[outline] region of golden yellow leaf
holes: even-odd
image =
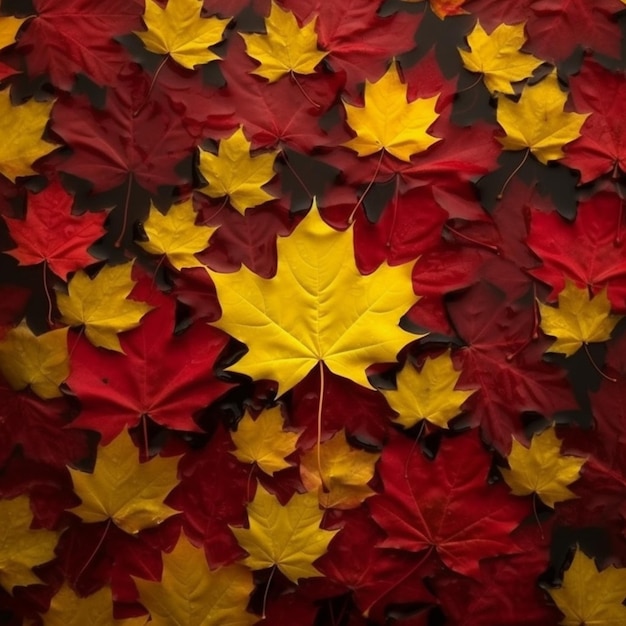
[[[184,268],[205,267],[194,255],[208,248],[208,240],[217,229],[203,225],[195,225],[197,215],[190,200],[172,205],[164,216],[155,206],[151,207],[149,218],[143,223],[144,230],[148,238],[148,242],[139,242],[140,246],[149,253],[159,255],[165,254],[172,266],[179,270]]]
[[[49,610],[41,616],[45,626],[143,626],[147,621],[147,616],[123,619],[115,619],[113,613],[113,601],[111,588],[106,586],[86,597],[79,596],[65,583],[52,599]]]
[[[582,345],[597,342],[603,342],[609,340],[612,331],[623,316],[610,314],[611,307],[605,288],[591,299],[587,288],[578,288],[572,281],[566,281],[565,288],[558,294],[558,308],[538,302],[541,318],[541,328],[547,335],[554,336],[556,340],[547,351],[561,353],[567,356],[573,355]]]
[[[243,214],[247,208],[253,207],[273,199],[262,187],[274,177],[275,173],[273,167],[278,152],[268,152],[252,156],[250,154],[250,145],[241,127],[229,137],[220,141],[217,156],[200,148],[199,170],[209,185],[199,189],[200,192],[213,198],[228,196],[233,207]]]
[[[223,274],[211,271],[223,315],[213,324],[246,344],[249,351],[236,363],[228,369],[249,375],[255,379],[271,379],[279,382],[278,395],[286,392],[301,380],[322,360],[333,373],[349,379],[365,387],[372,388],[366,376],[365,369],[373,363],[394,361],[403,345],[419,337],[401,328],[398,322],[417,299],[413,292],[411,276],[413,262],[391,267],[385,264],[368,276],[361,275],[355,265],[351,229],[336,232],[324,222],[315,205],[290,236],[277,239],[278,265],[276,277],[269,279],[263,278],[243,267],[235,273]]]
[[[559,86],[555,70],[535,85],[525,85],[518,103],[506,97],[498,99],[497,120],[507,135],[498,139],[506,150],[517,150],[528,149],[541,162],[545,164],[552,160],[557,160],[565,156],[562,147],[580,136],[580,129],[588,115],[563,111],[568,96]]]
[[[345,103],[348,125],[356,132],[356,137],[343,145],[357,152],[358,156],[367,156],[384,150],[401,160],[409,162],[412,155],[419,153],[440,140],[428,134],[428,130],[438,117],[435,107],[438,96],[407,102],[407,86],[401,82],[396,63],[394,61],[385,74],[376,83],[365,82],[364,106],[360,107]]]
[[[221,58],[208,48],[222,41],[224,31],[230,20],[214,17],[202,18],[201,13],[203,5],[202,0],[168,0],[164,9],[154,0],[146,0],[143,19],[147,30],[135,33],[143,42],[148,51],[159,54],[168,54],[181,66],[189,69]]]
[[[171,552],[163,554],[163,572],[161,582],[149,581],[133,577],[139,591],[140,601],[149,610],[151,617],[149,624],[153,626],[253,626],[260,618],[245,611],[254,586],[251,573],[245,566],[236,564],[223,567],[213,571],[209,569],[203,549],[193,546],[182,533],[175,547]]]
[[[57,304],[62,316],[62,321],[71,326],[84,324],[86,336],[93,345],[123,353],[117,334],[138,326],[141,319],[152,307],[147,304],[127,299],[135,284],[131,277],[132,262],[116,266],[106,266],[101,269],[95,278],[91,279],[83,270],[78,271],[68,284],[68,294],[57,293]]]
[[[24,321],[18,326],[9,331],[6,336],[0,343],[0,370],[13,389],[20,390],[29,385],[34,393],[45,399],[63,396],[58,386],[69,376],[69,361],[67,345],[67,328],[54,330],[35,336]]]
[[[397,422],[407,429],[424,419],[442,428],[448,428],[448,421],[460,414],[462,403],[475,392],[454,389],[461,374],[454,368],[449,351],[435,358],[427,358],[420,372],[408,361],[396,377],[397,390],[381,390],[393,410],[398,413]]]
[[[10,16],[0,16],[0,49],[4,48],[15,42],[17,33],[25,19],[21,19]]]
[[[548,590],[558,608],[566,617],[559,623],[564,626],[619,626],[626,623],[626,608],[622,603],[626,596],[626,568],[617,569],[611,565],[599,573],[593,560],[578,548],[571,565],[564,575],[562,588]]]
[[[374,477],[376,463],[380,457],[380,453],[372,453],[351,447],[346,438],[343,429],[319,447],[323,485],[321,481],[318,466],[318,445],[302,456],[300,464],[300,473],[302,481],[307,491],[316,491],[318,496],[320,505],[325,508],[350,509],[356,507],[375,492],[366,484]]]
[[[579,473],[586,459],[573,456],[560,456],[561,440],[557,438],[553,426],[532,438],[528,449],[513,438],[512,448],[508,458],[510,469],[501,469],[502,474],[513,494],[523,496],[536,493],[545,504],[553,508],[555,503],[578,497],[566,487],[579,478]]]
[[[13,182],[19,177],[35,174],[32,165],[35,161],[58,147],[43,140],[42,136],[50,115],[53,102],[41,102],[30,100],[18,106],[13,106],[10,99],[9,88],[0,92],[0,135],[2,139],[0,146],[0,173]]]
[[[292,465],[284,459],[295,451],[298,434],[283,430],[283,419],[280,407],[276,406],[264,411],[254,420],[247,412],[237,426],[237,431],[230,434],[237,449],[231,453],[242,463],[256,463],[263,472],[271,475]]]
[[[278,500],[258,483],[255,498],[248,506],[249,528],[231,528],[241,547],[247,551],[249,555],[243,562],[255,571],[276,565],[281,572],[295,584],[301,578],[320,576],[320,572],[313,566],[314,562],[327,551],[327,546],[338,530],[329,531],[319,528],[324,513],[319,509],[317,493],[294,494],[285,506],[281,506]]]
[[[266,34],[240,34],[245,41],[247,54],[261,64],[253,73],[268,79],[272,83],[289,73],[308,74],[314,73],[315,68],[327,54],[317,49],[317,35],[315,29],[316,18],[300,27],[293,13],[282,9],[276,3],[272,1],[269,15],[265,20]]]
[[[85,522],[90,523],[112,520],[118,527],[128,533],[134,534],[143,529],[155,526],[178,512],[162,502],[170,492],[178,483],[177,476],[178,457],[163,458],[155,457],[143,463],[139,463],[139,451],[135,446],[128,432],[124,430],[112,441],[107,445],[98,447],[98,454],[93,474],[69,468],[75,492],[83,502],[71,510]]]
[[[57,545],[58,533],[44,529],[31,529],[32,515],[29,498],[24,494],[11,499],[0,499],[0,584],[6,591],[11,592],[14,587],[40,583],[40,579],[32,572],[32,568],[55,559],[54,549]]]
[[[459,50],[465,68],[472,72],[483,73],[486,87],[492,93],[498,92],[508,94],[515,94],[512,83],[530,77],[536,68],[542,64],[542,60],[531,55],[519,51],[525,42],[524,23],[510,25],[506,24],[500,24],[488,35],[481,25],[479,21],[467,38],[471,51]]]

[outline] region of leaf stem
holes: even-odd
[[[127,187],[123,210],[123,214],[122,227],[119,235],[114,245],[116,247],[120,247],[126,231],[128,218],[129,206],[131,194],[133,175],[131,171],[128,178]]]
[[[380,169],[385,151],[384,148],[381,148],[381,153],[377,163],[376,168],[373,175],[371,180],[367,186],[365,190],[358,200],[352,211],[349,216],[348,221],[348,226],[354,222],[355,216],[357,210],[364,200],[375,181]]]
[[[412,456],[423,432],[425,427],[426,420],[422,419],[421,425],[416,437],[410,450],[405,464],[404,475],[405,480],[409,481],[408,480],[409,463]]]
[[[592,357],[589,350],[587,342],[583,342],[583,346],[587,356],[591,364],[596,371],[605,379],[611,382],[616,383],[617,379],[609,376],[601,370]]]
[[[112,522],[111,518],[108,518],[104,531],[101,536],[95,548],[92,552],[88,559],[84,564],[75,579],[76,583],[78,581],[88,566],[89,566],[100,549],[109,530]]]
[[[322,472],[321,449],[322,423],[323,400],[325,388],[324,371],[324,366],[323,361],[319,361],[320,380],[317,419],[317,442],[316,446],[317,460],[317,468],[322,489],[325,493],[328,491],[325,485]]]
[[[396,172],[395,177],[395,184],[393,200],[392,209],[392,219],[390,228],[389,235],[386,242],[386,248],[391,248],[391,244],[396,224],[397,216],[397,211],[399,191],[399,176]]]
[[[262,611],[262,619],[266,619],[266,608],[268,595],[270,587],[274,574],[276,570],[276,565],[273,565],[269,576],[266,585],[263,598]]]
[[[472,89],[478,84],[480,83],[483,78],[484,75],[481,73],[475,81],[468,86],[462,89],[455,92],[455,96],[459,94],[464,93]]]
[[[620,199],[618,218],[616,235],[614,241],[614,247],[621,247],[623,242],[621,233],[622,227],[623,211],[624,201],[624,197],[619,182],[615,181],[615,185],[619,199]]]
[[[535,520],[540,530],[541,535],[541,539],[544,540],[545,538],[543,528],[538,515],[537,508],[536,504],[537,494],[536,492],[533,492],[532,496],[532,500],[533,512]]]
[[[155,85],[157,79],[161,71],[165,65],[170,55],[166,55],[161,62],[153,75],[149,88],[142,103],[133,113],[133,117],[137,117],[145,107],[149,101],[149,99]]]
[[[530,154],[530,148],[527,148],[523,158],[516,168],[515,168],[507,178],[502,187],[499,194],[497,196],[497,200],[501,200],[503,196],[505,190],[508,185],[514,176],[515,176],[525,163],[528,158]]]
[[[312,199],[313,195],[309,189],[295,169],[291,164],[284,150],[281,151],[284,161],[287,166],[293,175],[299,183],[308,196]]]
[[[293,70],[290,71],[290,76],[306,99],[317,109],[321,108],[321,105],[312,100],[310,96],[307,94],[299,80],[297,78]]]
[[[43,269],[42,276],[43,274],[43,282],[44,292],[46,297],[47,303],[47,318],[48,324],[52,329],[53,325],[52,314],[53,308],[51,296],[47,280],[47,263],[45,259],[42,265]]]
[[[448,230],[454,236],[474,244],[479,247],[481,247],[497,255],[501,254],[500,253],[500,249],[496,246],[475,239],[457,230],[448,224],[444,224],[444,228]]]

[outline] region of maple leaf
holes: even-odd
[[[277,153],[272,152],[250,156],[250,145],[241,126],[229,137],[220,141],[217,156],[200,148],[200,172],[209,184],[198,191],[214,198],[227,196],[233,207],[243,214],[247,208],[253,207],[273,199],[274,197],[261,188],[275,176],[274,165]]]
[[[561,456],[560,451],[562,441],[556,437],[555,429],[551,427],[533,437],[528,448],[524,446],[514,439],[511,451],[507,458],[510,469],[501,469],[502,474],[513,494],[522,496],[536,493],[546,505],[554,508],[555,503],[577,497],[566,487],[578,479],[580,470],[586,459],[567,455]]]
[[[442,428],[448,428],[448,421],[461,413],[461,405],[475,392],[455,389],[460,373],[454,367],[449,351],[435,358],[427,358],[424,362],[422,369],[418,372],[414,366],[407,362],[396,378],[397,390],[380,389],[393,410],[398,414],[396,421],[407,429],[424,419]]]
[[[511,498],[503,484],[489,484],[487,480],[492,458],[483,448],[475,430],[461,437],[443,440],[433,462],[415,450],[411,440],[398,435],[384,448],[380,464],[380,470],[385,492],[369,499],[368,503],[374,519],[389,535],[380,547],[408,550],[418,552],[434,550],[448,568],[465,576],[478,577],[480,559],[514,553],[518,551],[510,535],[528,510],[528,504],[519,499]]]
[[[193,69],[197,66],[221,58],[208,48],[222,41],[224,30],[231,19],[221,19],[216,17],[202,18],[202,0],[169,0],[164,8],[153,0],[146,0],[143,18],[147,30],[134,33],[139,37],[150,52],[168,55],[180,65],[188,69]]]
[[[461,8],[466,1],[467,0],[428,0],[430,8],[436,16],[443,20],[445,17],[455,15],[461,15],[467,13],[466,11]],[[401,0],[405,2],[410,3],[422,2],[425,0]]]
[[[316,22],[315,18],[300,27],[294,15],[289,11],[284,10],[272,1],[269,15],[265,20],[266,34],[240,34],[245,42],[248,55],[257,60],[261,65],[252,72],[274,82],[287,74],[309,74],[314,73],[316,67],[328,53],[317,49],[317,36],[315,30]]]
[[[41,139],[48,120],[54,102],[39,102],[32,99],[18,106],[12,105],[9,88],[0,92],[0,130],[3,140],[0,150],[0,173],[10,180],[15,183],[17,177],[28,176],[36,173],[32,166],[35,161],[48,154],[58,147]]]
[[[146,616],[123,619],[115,619],[113,611],[113,595],[110,586],[105,586],[84,598],[80,596],[65,583],[52,598],[48,611],[42,615],[44,626],[83,626],[87,623],[91,626],[143,626],[146,622]]]
[[[18,391],[28,386],[41,398],[48,399],[62,396],[59,386],[67,377],[69,373],[69,364],[67,344],[67,328],[54,330],[35,336],[26,323],[22,322],[19,326],[9,331],[0,344],[0,370],[12,387]]]
[[[126,299],[136,283],[131,279],[132,262],[112,267],[104,266],[92,280],[83,270],[78,271],[68,283],[68,294],[57,293],[57,302],[63,322],[71,326],[84,325],[86,336],[94,345],[116,351],[123,352],[116,333],[129,330],[138,326],[141,319],[152,307],[144,303]]]
[[[318,498],[316,493],[294,494],[285,506],[281,506],[278,500],[258,484],[254,499],[247,507],[249,523],[249,528],[231,528],[239,544],[250,554],[243,562],[254,570],[276,566],[292,582],[297,583],[299,578],[321,576],[320,572],[312,564],[326,552],[329,543],[338,530],[329,531],[319,527],[324,513],[318,507]]]
[[[283,430],[283,419],[280,406],[276,406],[264,411],[254,420],[247,411],[237,425],[237,431],[230,434],[237,449],[231,453],[242,463],[256,463],[263,472],[271,475],[292,465],[284,459],[296,450],[297,433]]]
[[[13,16],[0,16],[0,49],[6,48],[14,43],[18,32],[25,20],[16,18]],[[12,75],[17,73],[17,70],[4,63],[0,62],[0,81]]]
[[[150,624],[157,626],[168,626],[172,624],[187,624],[197,626],[252,626],[259,618],[245,610],[254,586],[250,571],[241,565],[235,564],[213,570],[209,569],[203,549],[193,546],[182,532],[174,548],[163,555],[163,570],[160,582],[141,579],[133,576],[138,589],[141,602],[150,612],[151,617]]]
[[[549,161],[561,159],[564,155],[563,146],[580,136],[580,129],[589,114],[570,113],[563,110],[568,96],[559,87],[556,70],[537,83],[525,87],[518,102],[505,98],[498,99],[497,116],[498,122],[507,134],[499,139],[505,150],[516,150],[527,149],[541,162],[545,164]]]
[[[612,331],[622,316],[610,314],[611,307],[605,288],[591,299],[587,287],[579,288],[572,282],[566,281],[565,288],[558,294],[558,308],[538,302],[541,318],[541,328],[546,334],[557,338],[547,350],[551,352],[558,352],[571,357],[581,346],[596,342],[603,342],[609,340]]]
[[[148,242],[139,242],[140,247],[152,254],[166,255],[169,262],[179,271],[185,268],[205,266],[195,255],[206,249],[210,236],[217,230],[202,224],[196,225],[197,215],[193,207],[193,201],[189,200],[172,205],[164,216],[153,204],[148,218],[143,224],[144,231],[148,238]]]
[[[304,378],[315,365],[323,361],[332,372],[370,388],[364,369],[374,362],[387,362],[394,359],[401,347],[418,336],[409,333],[398,326],[398,320],[416,300],[410,279],[412,263],[391,267],[384,265],[371,275],[363,277],[355,267],[351,231],[334,231],[324,222],[314,206],[290,236],[281,238],[277,242],[279,262],[276,276],[271,279],[262,278],[243,267],[237,272],[230,274],[211,273],[223,313],[221,318],[213,324],[246,344],[249,350],[230,370],[247,374],[253,378],[278,380],[278,395],[283,394]],[[350,307],[345,306],[346,294],[350,294]],[[286,298],[291,305],[285,308]]]
[[[564,626],[579,626],[583,624],[603,624],[610,625],[623,623],[626,618],[626,607],[622,604],[626,594],[626,570],[618,569],[611,565],[602,571],[598,571],[593,559],[586,556],[578,547],[568,570],[564,572],[562,588],[558,589],[548,589],[549,594],[565,617],[560,623]]]
[[[32,572],[32,568],[47,562],[55,558],[54,549],[57,543],[58,533],[42,528],[34,529],[30,528],[32,517],[29,497],[25,495],[20,495],[12,499],[0,499],[0,517],[3,521],[0,527],[0,585],[10,593],[16,586],[36,584],[42,581]]]
[[[375,492],[366,484],[374,477],[376,463],[381,455],[353,448],[346,439],[345,431],[342,430],[331,438],[307,452],[300,460],[300,473],[302,481],[307,491],[316,491],[322,508],[352,509],[356,507]]]
[[[471,51],[459,50],[464,65],[469,71],[483,74],[485,84],[488,90],[493,93],[498,92],[506,94],[515,94],[512,83],[520,81],[531,76],[534,70],[541,65],[543,61],[531,55],[519,52],[526,39],[524,32],[524,24],[501,24],[488,34],[478,20],[476,26],[466,38]]]
[[[407,86],[401,82],[396,62],[393,62],[383,77],[374,83],[365,81],[364,106],[360,107],[343,102],[348,124],[355,132],[357,136],[343,145],[357,152],[359,157],[367,156],[383,150],[401,160],[409,162],[412,155],[423,151],[441,139],[429,135],[428,130],[438,117],[435,107],[439,96],[415,99],[411,102],[407,102]]]
[[[5,217],[11,236],[17,247],[5,252],[17,259],[21,265],[31,265],[45,262],[56,275],[66,280],[68,274],[84,267],[96,261],[87,251],[88,247],[105,234],[104,223],[107,216],[107,212],[87,213],[80,217],[72,214],[73,196],[67,193],[59,183],[55,181],[38,194],[27,192],[27,207],[26,220]]]
[[[165,458],[155,457],[143,463],[139,462],[139,451],[135,446],[128,431],[124,430],[112,441],[107,445],[98,447],[98,452],[93,474],[70,468],[74,491],[83,503],[70,510],[87,523],[92,523],[111,520],[126,533],[135,534],[141,530],[155,526],[178,512],[163,503],[164,499],[177,484],[177,471],[178,457]]]

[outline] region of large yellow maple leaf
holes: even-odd
[[[198,65],[221,58],[208,48],[220,42],[223,38],[223,33],[230,19],[222,19],[212,16],[204,19],[201,15],[203,4],[202,0],[169,0],[163,9],[155,0],[146,0],[143,19],[147,30],[135,33],[143,42],[148,51],[159,54],[169,54],[173,60],[185,68],[192,69]]]
[[[312,73],[327,53],[319,50],[317,46],[317,37],[315,29],[316,18],[300,27],[293,13],[285,10],[272,1],[269,15],[265,20],[266,34],[240,34],[245,42],[248,55],[258,61],[261,65],[252,72],[274,82],[289,73],[308,74]]]
[[[320,572],[312,564],[327,551],[328,544],[338,530],[329,531],[319,527],[323,516],[318,504],[317,493],[294,494],[286,505],[282,507],[277,499],[258,484],[254,500],[248,506],[249,528],[231,528],[239,543],[249,554],[243,562],[255,571],[275,566],[288,578],[295,583],[301,578],[321,576]]]
[[[58,533],[44,529],[30,529],[33,517],[28,496],[21,495],[11,499],[0,499],[0,585],[10,593],[15,586],[23,586],[40,583],[40,579],[32,572],[32,567],[48,562],[55,558],[54,549],[57,543]]]
[[[305,377],[321,361],[334,373],[349,379],[365,387],[372,388],[366,377],[366,368],[373,363],[394,361],[400,349],[409,342],[421,336],[409,333],[399,326],[399,320],[416,301],[412,286],[411,274],[413,262],[391,267],[385,264],[368,276],[361,275],[355,265],[351,229],[336,232],[324,222],[315,205],[290,236],[277,239],[278,265],[276,276],[270,279],[261,277],[244,267],[231,274],[211,272],[223,314],[213,324],[247,345],[248,351],[230,370],[246,374],[256,379],[271,379],[279,382],[278,395],[283,394]]]
[[[596,626],[619,626],[626,623],[626,608],[623,604],[626,594],[626,568],[617,569],[611,565],[599,573],[593,560],[578,549],[569,568],[564,574],[562,588],[548,590],[558,608],[565,615],[560,625],[567,626],[598,625]]]
[[[438,96],[407,102],[407,86],[401,82],[396,63],[394,61],[385,74],[376,83],[365,82],[364,104],[361,108],[344,102],[348,125],[356,132],[356,137],[348,141],[345,146],[357,152],[358,156],[367,156],[384,150],[401,160],[409,162],[412,155],[423,151],[441,139],[429,135],[428,130],[438,117],[435,107]]]
[[[0,49],[8,46],[15,42],[17,33],[25,19],[26,18],[16,18],[13,16],[0,16]]]
[[[528,150],[541,162],[545,164],[552,160],[557,160],[565,156],[562,147],[580,136],[580,130],[588,115],[563,111],[568,96],[559,86],[555,70],[538,83],[524,87],[518,103],[508,98],[499,98],[497,109],[497,120],[507,134],[499,139],[505,150]]]
[[[254,587],[251,571],[242,565],[234,564],[214,570],[209,569],[203,548],[194,547],[182,533],[173,551],[163,554],[163,574],[160,582],[144,580],[133,576],[138,589],[141,602],[149,610],[151,618],[149,624],[153,626],[171,626],[175,625],[202,626],[251,626],[260,619],[246,610],[250,594]]]
[[[139,453],[127,431],[123,430],[109,445],[99,447],[93,474],[69,468],[76,495],[81,498],[82,503],[70,510],[86,522],[91,523],[111,520],[121,529],[133,535],[143,529],[155,526],[178,512],[163,503],[164,499],[178,483],[177,476],[178,457],[163,458],[155,457],[143,463],[139,463]]]

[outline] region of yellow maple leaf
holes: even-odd
[[[454,368],[449,351],[435,358],[427,358],[420,372],[411,364],[407,362],[396,378],[397,389],[381,390],[393,410],[398,413],[397,422],[407,429],[424,419],[442,428],[448,428],[448,421],[460,414],[462,403],[475,392],[454,389],[461,374]]]
[[[196,214],[191,199],[187,201],[172,205],[164,216],[153,204],[148,218],[142,225],[148,238],[148,242],[139,242],[140,246],[149,253],[159,255],[166,255],[172,266],[179,270],[185,268],[204,267],[203,263],[194,255],[207,249],[209,238],[217,229],[203,225],[196,225]]]
[[[336,232],[324,222],[315,205],[290,236],[277,239],[278,266],[275,278],[263,278],[242,266],[236,273],[224,274],[211,271],[223,315],[213,324],[246,344],[249,351],[236,363],[227,369],[249,375],[255,379],[271,379],[279,382],[278,395],[286,392],[301,380],[322,360],[333,373],[349,379],[365,387],[372,388],[366,376],[366,368],[373,363],[393,361],[404,344],[421,336],[412,334],[400,327],[398,321],[417,300],[413,292],[411,276],[413,262],[391,267],[384,264],[375,272],[366,276],[361,275],[355,265],[351,229]]]
[[[559,609],[565,616],[560,625],[567,626],[597,625],[602,626],[618,626],[626,623],[626,608],[622,603],[626,596],[626,568],[617,569],[611,565],[599,573],[593,560],[578,549],[569,568],[564,574],[563,583],[561,589],[549,589],[548,591]]]
[[[407,102],[407,86],[401,82],[396,63],[393,62],[385,74],[376,83],[365,82],[364,107],[355,106],[344,102],[348,124],[355,132],[357,136],[343,145],[357,152],[358,156],[367,156],[383,150],[401,160],[409,162],[412,155],[419,153],[440,140],[428,134],[428,130],[438,117],[435,107],[438,96]]]
[[[20,176],[28,176],[36,173],[32,168],[32,164],[38,159],[49,153],[58,147],[43,140],[42,136],[49,118],[53,102],[41,102],[30,100],[18,106],[12,106],[8,88],[0,92],[0,135],[2,139],[0,146],[0,173],[13,182]]]
[[[503,476],[514,495],[524,496],[536,493],[545,504],[553,508],[555,503],[578,497],[566,487],[578,479],[580,470],[586,459],[573,456],[560,456],[561,440],[557,438],[553,426],[532,438],[528,449],[513,438],[512,448],[508,458],[510,469],[500,469]]]
[[[538,302],[541,318],[541,328],[547,335],[554,336],[556,340],[547,351],[561,353],[567,356],[571,356],[584,344],[607,341],[616,325],[623,316],[610,314],[611,305],[608,299],[606,287],[591,299],[587,288],[578,288],[572,281],[566,281],[565,288],[558,294],[558,308]]]
[[[6,591],[11,592],[14,587],[40,583],[40,579],[32,572],[32,567],[48,562],[55,558],[54,549],[57,543],[58,533],[44,529],[31,529],[32,517],[29,498],[24,494],[11,499],[0,499],[0,584]]]
[[[221,58],[208,48],[222,41],[224,31],[230,20],[214,17],[202,18],[201,13],[203,5],[202,0],[169,0],[163,9],[155,0],[146,0],[143,18],[147,31],[134,32],[143,42],[148,51],[158,54],[169,54],[172,59],[185,68],[192,69],[199,65]]]
[[[356,507],[375,492],[366,484],[374,477],[376,463],[381,455],[377,453],[372,453],[351,447],[346,439],[345,431],[341,430],[330,439],[319,446],[319,455],[320,467],[318,465],[318,445],[302,456],[300,464],[300,473],[302,481],[307,491],[317,491],[320,505],[325,508],[350,509]],[[319,467],[324,484],[320,479]]]
[[[492,93],[498,92],[508,94],[515,94],[512,83],[520,81],[531,76],[535,69],[544,62],[532,55],[519,51],[526,40],[524,29],[524,23],[510,25],[500,24],[488,35],[478,20],[476,25],[471,33],[466,37],[471,51],[459,49],[465,68],[472,72],[483,73],[486,87]]]
[[[136,283],[131,279],[132,262],[112,267],[104,266],[93,279],[80,269],[68,283],[68,294],[57,293],[57,304],[62,316],[62,321],[71,326],[84,325],[86,336],[93,345],[123,353],[117,334],[138,326],[142,317],[153,308],[149,304],[126,299]]]
[[[53,597],[48,611],[42,615],[43,626],[143,626],[147,621],[147,616],[123,619],[115,619],[113,613],[113,601],[111,588],[107,586],[103,587],[89,596],[83,597],[79,596],[65,583]]]
[[[16,18],[13,16],[0,16],[0,49],[4,48],[15,42],[17,33],[25,19]]]
[[[249,528],[231,528],[241,547],[247,551],[249,555],[243,562],[254,570],[264,569],[275,565],[290,580],[295,583],[301,578],[320,576],[320,572],[313,566],[314,562],[327,551],[328,544],[338,530],[329,531],[319,528],[323,515],[319,507],[317,493],[294,494],[285,506],[281,506],[278,500],[258,484],[254,500],[247,507],[249,523]]]
[[[163,574],[160,582],[144,580],[133,576],[138,589],[141,603],[151,612],[150,626],[188,625],[193,626],[251,626],[260,619],[246,610],[250,594],[254,587],[251,572],[244,566],[237,564],[225,566],[213,571],[209,569],[203,548],[194,547],[182,533],[173,551],[163,554]]]
[[[90,523],[112,520],[118,527],[128,533],[134,534],[143,529],[155,526],[178,512],[162,502],[177,483],[177,471],[178,457],[163,458],[155,457],[143,463],[139,463],[139,452],[128,433],[125,429],[112,441],[107,445],[98,447],[98,454],[93,474],[69,468],[75,492],[83,502],[71,510],[85,522]]]
[[[429,0],[429,4],[434,14],[442,20],[446,17],[449,16],[466,14],[467,12],[461,8],[466,0]],[[425,0],[403,0],[404,2],[413,3],[423,2]]]
[[[34,393],[45,399],[63,396],[58,386],[69,376],[69,361],[67,345],[67,328],[54,330],[35,336],[24,321],[18,326],[9,331],[6,336],[0,343],[0,370],[13,389],[20,390],[29,385]]]
[[[233,207],[243,214],[247,208],[253,207],[273,199],[272,195],[263,190],[263,186],[276,175],[273,167],[278,152],[268,152],[250,156],[250,145],[240,126],[231,136],[220,141],[217,156],[199,148],[200,153],[199,166],[200,172],[209,185],[201,188],[200,192],[213,198],[228,196]]]
[[[315,29],[316,18],[300,27],[293,13],[282,9],[276,3],[272,1],[269,15],[265,20],[266,34],[240,34],[245,42],[248,55],[258,61],[261,65],[252,72],[267,79],[272,83],[289,73],[310,74],[314,72],[315,68],[327,54],[317,49],[317,37]]]
[[[581,114],[563,111],[567,96],[559,86],[555,70],[538,83],[525,86],[518,102],[505,98],[498,99],[497,120],[507,134],[499,139],[505,150],[515,150],[528,149],[541,162],[545,164],[552,160],[557,160],[565,156],[562,147],[580,136],[580,129],[589,114]]]
[[[272,475],[276,472],[291,466],[284,458],[295,451],[298,434],[283,430],[283,419],[280,407],[276,406],[264,411],[254,420],[247,411],[237,426],[237,431],[230,434],[237,449],[231,453],[240,461],[244,463],[256,463],[263,472]]]

